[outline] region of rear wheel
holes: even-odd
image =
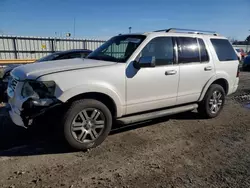
[[[225,92],[222,86],[221,86],[217,84],[212,84],[204,97],[203,101],[199,104],[198,111],[203,117],[209,118],[213,118],[219,115],[219,114],[223,108],[225,101]]]
[[[69,110],[66,112],[64,120],[64,134],[65,138],[71,147],[78,150],[83,150],[98,146],[103,142],[108,135],[111,129],[112,123],[112,118],[110,110],[102,103],[99,101],[91,99],[86,99],[73,102]]]

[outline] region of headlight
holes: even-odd
[[[25,99],[27,97],[42,98],[40,99],[45,98],[53,97],[54,95],[56,85],[54,81],[47,81],[43,82],[37,81],[26,81],[23,86],[21,94]]]

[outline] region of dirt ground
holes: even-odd
[[[64,143],[56,138],[54,130],[44,125],[40,125],[30,130],[26,130],[12,125],[6,115],[6,109],[0,108],[0,187],[9,188],[49,187],[54,188],[61,187],[65,188],[92,187],[122,187],[149,188],[156,187],[160,188],[177,187],[250,187],[250,109],[245,106],[250,99],[250,73],[241,73],[239,90],[233,95],[228,97],[225,107],[220,116],[214,119],[200,119],[196,112],[185,113],[173,116],[124,127],[117,126],[103,144],[98,147],[85,152],[72,152],[69,148],[65,147]]]

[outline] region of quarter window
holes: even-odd
[[[155,56],[156,66],[171,65],[173,64],[174,58],[174,47],[172,37],[158,37],[153,39],[143,48],[143,49],[140,55],[141,57],[146,56]]]
[[[211,41],[213,45],[219,60],[222,61],[229,61],[236,60],[238,59],[235,51],[230,43],[227,39],[211,39]]]
[[[181,63],[185,63],[200,62],[199,47],[196,38],[186,37],[179,37],[177,38],[178,50],[178,62]]]

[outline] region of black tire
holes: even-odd
[[[69,145],[73,148],[79,150],[84,150],[95,147],[99,145],[103,142],[110,132],[112,125],[112,116],[110,110],[104,104],[99,101],[92,99],[82,99],[84,100],[79,100],[72,103],[69,109],[67,110],[63,119],[64,129],[64,136]],[[74,120],[79,113],[86,109],[95,109],[103,115],[101,115],[104,119],[104,128],[102,128],[102,131],[98,134],[100,134],[95,140],[90,142],[84,143],[76,139],[79,139],[75,137],[74,138],[74,133],[72,133],[73,127],[72,129],[72,124]]]
[[[225,92],[222,86],[217,84],[212,84],[209,88],[200,104],[199,103],[198,111],[201,116],[205,118],[213,118],[219,115],[224,106],[225,100]],[[210,103],[210,99],[212,98],[213,94],[216,91],[221,93],[221,98],[222,102],[221,105],[219,109],[216,113],[212,113],[212,112],[209,105],[212,105],[208,103]]]

